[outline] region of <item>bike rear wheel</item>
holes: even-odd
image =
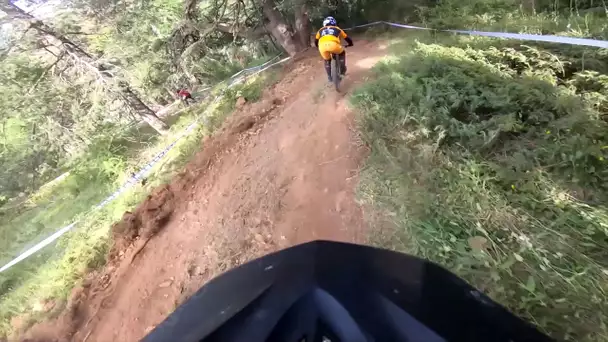
[[[336,91],[339,91],[340,81],[341,81],[340,70],[340,64],[339,57],[335,55],[332,55],[331,66],[331,73],[332,81],[335,87]]]

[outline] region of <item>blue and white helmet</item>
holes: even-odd
[[[335,18],[331,16],[327,17],[323,20],[323,26],[337,26],[337,22]]]

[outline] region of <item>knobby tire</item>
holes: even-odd
[[[341,91],[339,90],[340,82],[340,66],[338,58],[340,57],[334,55],[333,57],[332,55],[331,67],[331,71],[332,81],[335,87],[336,91]]]

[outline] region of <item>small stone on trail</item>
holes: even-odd
[[[265,244],[265,242],[263,236],[260,234],[256,234],[254,235],[255,241],[256,239],[259,243],[264,244]]]
[[[163,282],[158,285],[159,288],[166,288],[170,286],[171,286],[171,285],[173,281],[171,280],[167,280]]]
[[[235,106],[237,107],[235,108],[240,108],[244,106],[246,104],[247,100],[243,97],[239,97],[236,101]]]

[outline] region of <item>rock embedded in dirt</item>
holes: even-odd
[[[50,312],[55,306],[56,302],[53,300],[44,300],[36,302],[33,306],[32,309],[33,312]]]
[[[172,285],[173,281],[170,279],[167,280],[163,282],[158,285],[159,288],[166,288]]]
[[[236,100],[235,107],[238,108],[242,108],[247,102],[247,101],[244,97],[240,97]]]
[[[255,240],[259,243],[262,244],[266,244],[266,242],[264,238],[261,234],[257,234],[257,232],[254,236]]]

